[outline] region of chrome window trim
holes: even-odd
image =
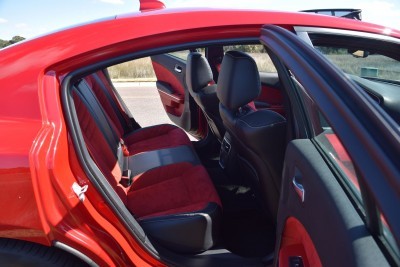
[[[382,34],[370,33],[365,32],[361,32],[350,30],[335,29],[329,28],[314,27],[294,26],[294,30],[299,37],[308,43],[312,42],[308,36],[309,33],[325,34],[338,35],[365,38],[378,40],[391,42],[396,44],[400,44],[400,39],[391,36],[385,35],[385,32],[382,32]],[[391,29],[387,28],[388,31],[391,31]]]

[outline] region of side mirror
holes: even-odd
[[[354,56],[352,57],[360,58],[364,58],[368,57],[370,53],[368,52],[370,51],[358,50],[354,50],[356,51],[352,50],[352,52],[350,49],[349,52],[350,53]]]

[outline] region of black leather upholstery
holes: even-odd
[[[149,238],[170,249],[182,253],[197,253],[202,252],[210,248],[216,244],[220,237],[220,230],[219,225],[221,224],[222,214],[221,208],[215,203],[211,203],[202,210],[201,210],[190,213],[184,213],[171,215],[161,216],[145,219],[139,222],[145,231],[149,236]]]
[[[202,54],[197,52],[193,52],[188,55],[187,63],[190,65],[189,70],[190,70],[187,74],[187,80],[191,86],[189,86],[195,93],[199,92],[202,88],[206,87],[209,83],[213,81],[213,75],[210,67],[206,59],[202,55]]]
[[[258,96],[261,87],[258,70],[256,64],[252,58],[244,53],[236,51],[228,51],[224,57],[219,78],[218,91],[218,96],[220,100],[220,113],[225,127],[230,136],[228,141],[235,148],[243,176],[251,179],[255,189],[260,195],[271,215],[276,218],[280,187],[281,183],[281,176],[286,140],[286,119],[274,111],[266,110],[262,110],[254,111],[246,104],[252,101]]]
[[[211,130],[218,139],[221,140],[225,131],[219,112],[219,102],[216,91],[217,91],[217,86],[213,82],[213,75],[210,67],[207,61],[200,53],[193,52],[188,55],[186,67],[186,81],[189,92],[193,98],[202,110],[206,118]]]
[[[256,63],[255,63],[254,59],[243,53],[238,51],[229,51],[224,56],[219,77],[217,94],[220,101],[223,105],[229,109],[234,110],[247,104],[257,98],[260,93],[261,87],[260,79]]]

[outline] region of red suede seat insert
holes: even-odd
[[[133,184],[128,192],[127,199],[127,208],[139,219],[147,218],[149,217],[197,211],[205,208],[209,202],[214,202],[221,206],[219,197],[205,169],[200,165],[193,166],[191,163],[184,162],[182,163],[172,164],[153,169],[135,177]]]
[[[127,135],[123,137],[123,138],[128,149],[130,155],[134,155],[143,152],[163,149],[168,148],[177,147],[183,145],[187,145],[191,146],[191,141],[183,130],[175,126],[166,124],[163,124],[150,127],[142,128]]]

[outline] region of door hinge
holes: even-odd
[[[72,189],[82,203],[85,199],[85,193],[88,189],[88,185],[85,185],[81,187],[80,185],[75,182],[74,182],[72,186]]]

